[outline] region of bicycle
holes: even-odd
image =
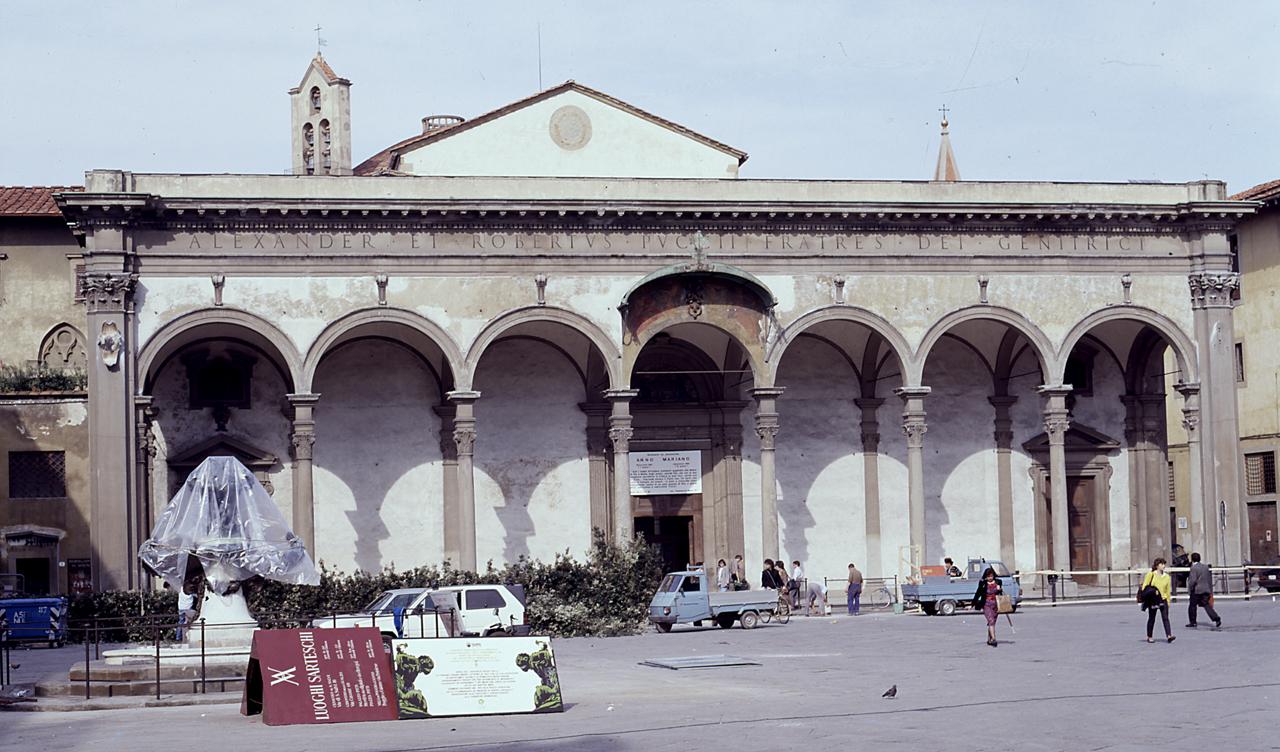
[[[775,618],[781,624],[785,624],[789,622],[791,611],[791,607],[787,595],[784,591],[779,597],[777,608],[773,611],[762,611],[760,614],[761,621],[766,624]]]

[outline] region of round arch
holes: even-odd
[[[1146,307],[1130,305],[1114,305],[1094,312],[1081,319],[1069,332],[1057,354],[1054,376],[1060,383],[1066,360],[1079,341],[1094,328],[1109,321],[1126,320],[1140,322],[1150,327],[1164,338],[1172,347],[1185,383],[1194,383],[1198,381],[1198,376],[1194,344],[1178,325],[1166,316]]]
[[[149,393],[155,372],[182,347],[197,340],[222,337],[242,340],[256,347],[275,360],[291,391],[297,391],[302,381],[302,361],[292,340],[274,325],[259,316],[235,308],[219,307],[202,309],[183,314],[166,323],[144,343],[138,355],[138,370],[141,393]]]
[[[766,358],[775,372],[790,345],[809,328],[821,323],[831,321],[846,321],[863,325],[881,337],[898,359],[900,366],[905,372],[910,361],[911,349],[903,335],[887,320],[867,310],[853,306],[843,305],[831,305],[808,312],[782,330],[770,347]]]
[[[526,323],[547,322],[563,325],[582,335],[593,345],[604,362],[608,376],[610,389],[622,388],[626,380],[621,373],[621,357],[618,347],[596,324],[579,314],[562,308],[545,306],[527,306],[506,311],[490,321],[475,339],[468,350],[464,362],[465,370],[458,370],[458,389],[471,389],[476,369],[483,355],[492,344],[513,328]]]
[[[998,306],[978,305],[952,311],[934,323],[926,333],[908,366],[908,380],[903,385],[910,386],[922,386],[924,366],[931,350],[944,335],[956,326],[968,321],[987,320],[1003,323],[1022,334],[1029,342],[1043,374],[1061,377],[1061,370],[1055,361],[1055,350],[1047,336],[1027,318],[1014,310]]]
[[[770,289],[759,279],[750,273],[731,265],[718,263],[708,263],[698,264],[678,263],[657,270],[647,275],[631,286],[621,299],[618,309],[625,310],[630,304],[630,299],[638,290],[655,281],[674,276],[684,276],[722,278],[751,290],[761,301],[767,310],[777,305],[777,300]]]
[[[659,335],[678,326],[692,325],[709,327],[723,334],[739,346],[751,366],[754,388],[772,387],[774,383],[774,372],[769,363],[758,356],[733,333],[727,329],[709,321],[675,322],[656,330],[648,332],[644,338],[635,342],[634,355],[627,365],[626,384],[629,389],[631,373],[640,354],[649,343]]]
[[[388,324],[407,328],[421,335],[441,349],[445,364],[456,381],[461,370],[462,360],[460,351],[453,339],[437,324],[415,312],[404,309],[381,307],[360,309],[346,314],[329,324],[314,341],[306,356],[302,370],[302,382],[307,392],[311,390],[320,363],[328,352],[349,339],[362,328]],[[404,343],[412,348],[412,343]]]

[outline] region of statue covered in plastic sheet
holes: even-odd
[[[147,567],[179,591],[193,564],[200,566],[209,589],[222,597],[235,591],[239,583],[258,577],[294,584],[319,585],[321,575],[301,541],[289,528],[275,502],[251,471],[234,457],[218,456],[208,458],[194,469],[160,516],[151,535],[140,547],[139,557]]]

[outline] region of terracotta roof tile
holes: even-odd
[[[1274,180],[1253,187],[1229,197],[1232,200],[1241,200],[1264,201],[1280,198],[1280,180]]]
[[[60,216],[61,213],[54,199],[54,194],[63,192],[84,191],[83,187],[75,186],[44,186],[40,187],[0,186],[0,216],[21,217]]]
[[[374,175],[395,173],[400,155],[410,148],[433,142],[472,128],[566,91],[573,90],[625,111],[734,156],[740,165],[746,161],[748,155],[744,152],[698,133],[684,126],[660,117],[599,91],[570,80],[561,84],[458,124],[415,135],[381,151],[363,162],[352,171],[356,175]]]

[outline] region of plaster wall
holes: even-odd
[[[852,403],[858,392],[855,373],[844,358],[828,344],[813,338],[801,338],[792,345],[781,365],[777,383],[787,388],[777,405],[781,430],[777,445],[777,476],[781,490],[779,508],[783,548],[791,559],[801,559],[812,576],[838,577],[850,561],[866,563],[864,463],[861,451],[860,410]]]
[[[403,346],[380,340],[359,340],[337,348],[321,363],[313,388],[322,396],[315,409],[314,496],[317,556],[344,571],[377,571],[388,565],[401,571],[416,566],[439,563],[443,558],[443,475],[440,445],[440,420],[432,408],[441,398],[436,380],[417,356]]]
[[[1120,398],[1126,391],[1123,374],[1118,363],[1106,354],[1100,354],[1094,358],[1092,395],[1075,395],[1072,411],[1072,421],[1089,427],[1121,443],[1121,448],[1109,454],[1107,458],[1112,471],[1108,504],[1111,546],[1111,567],[1118,567],[1128,565],[1130,557],[1130,503],[1128,450],[1124,446],[1124,408]],[[1174,392],[1166,396],[1166,403],[1181,403],[1181,397]]]
[[[1243,384],[1237,384],[1238,411],[1241,437],[1280,436],[1280,349],[1274,345],[1275,333],[1280,330],[1280,249],[1280,213],[1273,211],[1248,221],[1238,228],[1241,279],[1240,300],[1233,311],[1235,340],[1243,344],[1245,377]]]
[[[879,454],[877,461],[880,502],[882,576],[908,575],[907,567],[899,563],[904,554],[902,547],[910,545],[909,493],[906,436],[902,428],[903,402],[892,391],[902,386],[900,380],[889,379],[879,382],[878,393],[885,401],[876,411],[880,435]],[[925,474],[929,473],[929,465],[925,462]],[[845,569],[828,576],[839,576]],[[868,571],[869,576],[875,576],[876,572]]]
[[[755,429],[755,404],[748,404],[740,414],[743,440],[741,451],[742,503],[744,530],[744,560],[747,564],[748,580],[758,585],[763,567],[764,551],[762,530],[760,444]],[[778,469],[786,460],[787,450],[775,450],[775,478]],[[793,557],[787,557],[786,538],[781,531],[783,524],[780,520],[780,555],[789,562]],[[785,447],[787,426],[780,421],[780,428],[775,445]],[[780,486],[777,492],[777,501],[779,508],[790,503],[785,493],[785,489]]]
[[[153,515],[159,515],[184,479],[177,471],[171,472],[167,463],[168,458],[180,456],[192,448],[220,435],[232,437],[276,457],[278,461],[268,472],[273,498],[286,520],[292,527],[292,469],[289,421],[284,414],[286,388],[284,380],[268,361],[261,359],[255,364],[251,386],[250,409],[232,409],[225,435],[219,433],[210,409],[189,409],[189,390],[186,369],[177,358],[168,362],[157,375],[152,393],[156,416],[153,428],[157,451],[151,470]]]
[[[58,552],[62,559],[90,557],[89,538],[90,508],[88,494],[88,420],[87,401],[83,396],[67,397],[7,396],[0,400],[0,528],[27,525],[59,529],[66,533]],[[10,499],[9,453],[22,451],[64,451],[67,496],[61,498],[39,499]],[[66,588],[65,572],[59,570],[60,581],[55,586]],[[0,572],[9,571],[0,564]]]
[[[738,176],[738,158],[577,91],[567,91],[506,114],[498,119],[418,147],[402,155],[398,170],[415,175],[489,176],[624,177],[731,178]],[[565,106],[579,107],[590,121],[589,139],[578,149],[563,148],[552,137],[550,127],[553,113]]]
[[[4,323],[4,336],[0,338],[0,364],[20,367],[37,360],[43,337],[60,323],[70,323],[83,335],[86,329],[84,305],[74,302],[74,281],[73,262],[67,255],[79,256],[82,251],[68,231],[64,220],[59,217],[52,220],[0,221],[0,253],[8,257],[0,261],[0,318]]]
[[[478,563],[493,560],[496,565],[525,556],[546,561],[567,550],[580,558],[590,546],[590,484],[586,437],[587,415],[577,406],[585,399],[581,377],[567,358],[544,343],[523,339],[509,339],[496,342],[483,358],[476,373],[475,386],[482,396],[475,404],[477,427],[474,463]]]

